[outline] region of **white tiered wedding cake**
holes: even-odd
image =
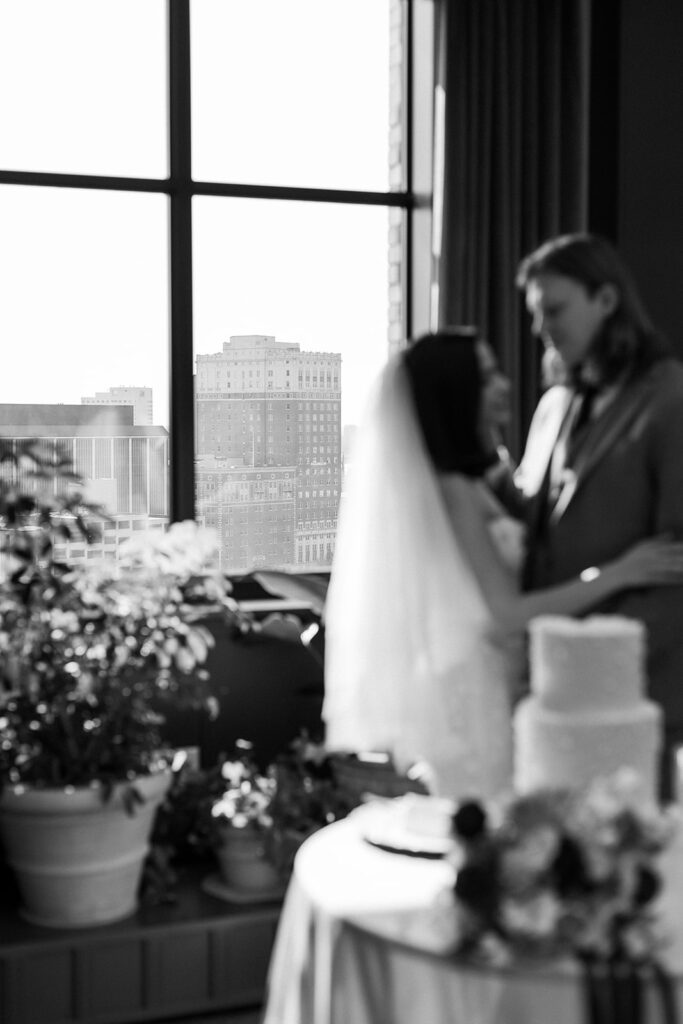
[[[657,796],[658,761],[661,738],[661,713],[659,707],[645,698],[645,628],[640,622],[620,616],[595,616],[582,620],[556,616],[540,616],[530,623],[530,696],[520,701],[515,713],[515,789],[523,793],[539,787],[582,787],[601,775],[608,775],[625,766],[638,771],[649,794]]]

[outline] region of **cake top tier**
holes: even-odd
[[[606,640],[638,637],[645,643],[645,626],[641,621],[617,615],[599,615],[595,614],[582,619],[558,615],[541,615],[534,618],[528,626],[532,636],[536,634],[587,639],[594,637]]]
[[[646,633],[644,625],[639,621],[619,616],[594,615],[582,620],[561,616],[538,616],[529,625],[530,639],[531,691],[548,710],[590,714],[601,711],[622,710],[637,706],[644,696],[645,684],[645,651]]]

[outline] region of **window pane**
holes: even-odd
[[[195,0],[191,7],[193,110],[193,177],[204,180],[384,191],[401,187],[400,161],[401,59],[401,0],[254,0]]]
[[[166,34],[165,0],[0,0],[0,165],[4,169],[131,176],[165,177],[167,173]]]
[[[0,434],[6,437],[42,437],[58,439],[86,481],[91,499],[103,502],[115,520],[105,532],[100,553],[114,556],[118,542],[135,530],[158,525],[168,519],[168,200],[163,196],[60,189],[0,186],[0,278],[3,282],[3,300],[0,304],[0,334],[3,339],[3,371],[0,377]]]
[[[245,572],[257,567],[285,568],[330,565],[342,479],[343,456],[373,380],[386,359],[389,348],[387,272],[391,226],[398,213],[378,207],[200,197],[194,201],[195,342],[197,367],[197,512],[221,534],[223,567],[229,572]]]

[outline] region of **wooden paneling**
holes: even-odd
[[[0,1024],[131,1024],[146,1021],[168,1022],[172,1018],[258,1005],[263,998],[266,975],[279,915],[279,904],[233,906],[204,894],[200,888],[201,876],[191,876],[178,889],[176,904],[142,909],[131,919],[107,926],[69,931],[40,928],[21,921],[13,905],[0,907]]]

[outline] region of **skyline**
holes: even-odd
[[[161,196],[5,186],[0,189],[0,219],[4,220],[5,244],[0,247],[0,272],[6,285],[0,316],[0,332],[7,341],[0,401],[68,404],[119,383],[154,388],[156,420],[168,428],[168,309],[166,201]],[[301,344],[302,350],[336,352],[342,355],[343,424],[357,423],[369,386],[388,356],[387,276],[388,214],[383,207],[347,207],[268,200],[202,200],[195,218],[195,276],[194,317],[195,355],[219,351],[224,340],[239,334],[269,334],[281,341]],[[360,235],[364,241],[352,263],[346,256]],[[294,236],[301,246],[297,259],[287,258]],[[230,236],[233,245],[221,244],[221,238]],[[103,217],[109,234],[102,238]],[[127,238],[137,238],[132,251]]]
[[[338,504],[342,492],[343,439],[340,421],[340,356],[300,351],[298,346],[279,344],[270,336],[234,336],[217,356],[200,356],[195,391],[196,452],[195,471],[196,516],[218,531],[221,565],[231,572],[248,572],[259,566],[286,569],[299,565],[329,565],[333,554]],[[119,544],[132,532],[155,527],[169,514],[168,463],[169,435],[165,428],[154,424],[150,388],[112,388],[84,398],[80,404],[0,404],[1,434],[19,444],[28,437],[53,444],[61,459],[71,460],[89,501],[101,503],[113,519],[96,551],[76,544],[69,557],[117,557]]]
[[[93,394],[80,396],[78,400],[53,402],[19,401],[0,401],[1,406],[23,405],[38,406],[50,406],[87,405],[93,407],[106,407],[119,405],[145,408],[145,414],[149,403],[152,407],[151,418],[142,420],[135,414],[135,425],[149,425],[160,426],[167,430],[167,425],[160,422],[156,412],[154,389],[150,385],[140,382],[120,382],[106,385]],[[322,350],[304,350],[299,347],[297,351],[298,355],[315,354],[323,354]],[[265,337],[262,335],[230,335],[229,342],[248,337]],[[342,429],[352,431],[358,426],[355,422],[342,422]],[[138,392],[137,396],[117,397],[116,392]],[[271,394],[263,389],[257,389],[256,393]],[[340,355],[340,353],[324,352],[328,356]],[[221,355],[221,351],[204,355]],[[343,383],[340,387],[340,395],[343,395]],[[274,394],[282,394],[276,390]],[[197,455],[203,454],[198,450]],[[273,341],[279,341],[273,337]],[[195,368],[195,379],[197,373]]]
[[[193,176],[197,179],[375,190],[389,189],[390,4],[385,0],[348,0],[342,15],[333,0],[295,0],[284,13],[278,0],[203,0],[192,4]],[[156,421],[169,427],[168,202],[163,194],[3,184],[0,188],[0,274],[4,284],[0,323],[5,358],[0,401],[70,403],[119,383],[153,387]],[[388,210],[382,206],[202,196],[193,199],[194,354],[213,353],[232,334],[267,334],[310,350],[342,354],[343,424],[356,423],[369,385],[388,354]],[[4,29],[0,44],[0,87],[14,99],[0,109],[0,168],[164,178],[168,170],[165,106],[165,0],[120,0],[115,9],[87,0],[34,0],[27,6],[0,0]],[[333,48],[311,46],[311,25],[320,36],[341,43]]]

